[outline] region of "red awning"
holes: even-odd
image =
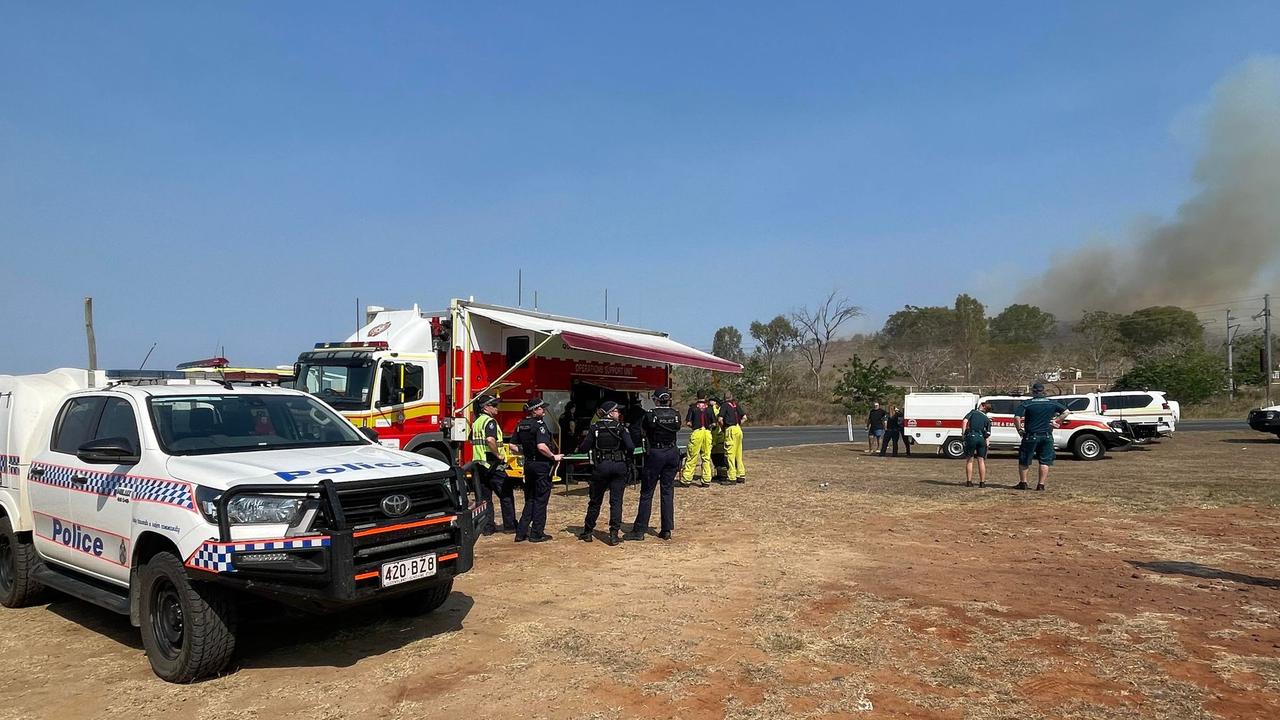
[[[575,375],[574,380],[583,382],[610,390],[621,392],[642,392],[654,389],[652,384],[635,378],[585,375]]]
[[[743,366],[671,340],[665,333],[604,323],[597,323],[527,311],[466,303],[469,312],[508,326],[530,330],[548,335],[559,335],[564,345],[572,349],[650,362],[693,367],[727,373],[740,373]]]
[[[721,372],[740,373],[742,368],[739,364],[704,353],[697,352],[689,353],[673,348],[661,348],[631,343],[602,335],[587,335],[576,332],[562,331],[561,338],[566,346],[575,349],[678,365],[694,367]]]

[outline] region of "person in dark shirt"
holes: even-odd
[[[545,418],[547,403],[540,398],[532,398],[524,404],[527,415],[517,426],[513,439],[520,448],[523,457],[525,481],[525,501],[516,531],[515,542],[544,542],[552,539],[545,531],[547,510],[552,489],[551,477],[553,463],[559,463],[564,455],[552,449],[552,435],[546,424]]]
[[[593,469],[589,492],[589,500],[580,539],[586,542],[592,541],[595,524],[598,518],[605,492],[608,491],[610,508],[609,531],[606,541],[610,546],[617,546],[621,541],[620,534],[622,522],[624,488],[630,475],[629,461],[635,448],[629,429],[621,421],[620,406],[614,401],[605,401],[601,406],[603,418],[590,426],[578,449],[579,452],[590,452],[593,463]]]
[[[685,424],[692,429],[687,448],[687,459],[683,473],[683,481],[687,484],[692,482],[695,475],[695,468],[701,464],[701,475],[697,487],[710,487],[710,480],[713,474],[713,468],[710,455],[712,447],[712,428],[717,422],[705,397],[701,397],[689,408]]]
[[[875,402],[868,416],[867,421],[868,445],[867,453],[874,453],[879,449],[885,430],[887,414],[881,407],[880,402]]]
[[[978,487],[985,487],[986,469],[985,460],[988,454],[988,440],[991,429],[991,421],[986,413],[990,411],[991,406],[989,402],[983,402],[980,406],[969,412],[962,421],[962,435],[964,443],[964,456],[966,460],[966,486],[972,487],[973,466],[976,458],[979,474],[979,482]]]
[[[720,405],[719,422],[724,431],[724,440],[726,460],[728,469],[727,482],[740,484],[746,482],[745,466],[743,458],[743,434],[742,425],[747,421],[747,413],[745,407],[738,403],[733,393],[727,392],[725,396],[725,401]]]
[[[1022,438],[1019,451],[1019,482],[1016,489],[1027,489],[1027,479],[1030,463],[1033,458],[1039,462],[1037,490],[1045,490],[1049,469],[1055,460],[1055,452],[1053,431],[1069,413],[1069,409],[1055,400],[1045,396],[1045,389],[1042,383],[1037,382],[1032,385],[1033,396],[1018,406],[1014,411],[1015,426]]]
[[[643,422],[646,439],[646,456],[644,466],[644,478],[634,524],[626,539],[642,541],[648,530],[655,487],[660,489],[660,539],[671,540],[674,524],[674,478],[679,469],[679,450],[677,446],[677,436],[682,423],[677,410],[670,407],[672,397],[670,389],[663,388],[654,393],[655,408],[647,413]]]
[[[891,404],[885,420],[885,433],[879,451],[880,456],[885,456],[891,442],[893,449],[892,456],[898,456],[899,441],[903,441],[906,447],[906,455],[910,455],[910,444],[905,443],[903,436],[903,412],[895,405]]]

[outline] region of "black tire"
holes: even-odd
[[[1093,433],[1080,433],[1072,438],[1070,448],[1077,460],[1089,461],[1101,459],[1106,453],[1106,445],[1099,436]]]
[[[960,459],[964,457],[964,442],[963,438],[957,437],[950,437],[943,443],[942,450],[944,456],[951,459]]]
[[[413,451],[416,453],[439,461],[447,466],[451,465],[451,460],[443,452],[436,448],[431,446],[423,446]]]
[[[168,552],[160,552],[142,567],[140,574],[141,592],[141,633],[145,652],[156,675],[169,682],[186,683],[217,674],[227,667],[235,650],[236,607],[221,588],[191,583],[179,558]]]
[[[9,517],[2,517],[0,521],[0,605],[11,608],[24,607],[38,602],[44,586],[30,578],[31,571],[39,561],[32,544],[20,537],[14,531]]]
[[[405,616],[415,616],[428,614],[436,610],[446,602],[453,590],[453,577],[447,581],[391,598],[386,603],[387,608],[394,614]]]

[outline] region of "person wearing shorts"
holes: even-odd
[[[887,422],[887,415],[886,411],[882,409],[879,402],[874,402],[872,409],[869,413],[867,420],[868,445],[867,454],[878,452],[880,445],[884,435]]]
[[[1034,458],[1039,463],[1037,491],[1045,490],[1049,469],[1055,460],[1055,452],[1053,431],[1070,412],[1065,406],[1045,395],[1043,383],[1035,382],[1032,387],[1033,396],[1018,406],[1014,411],[1015,426],[1022,438],[1019,449],[1019,483],[1014,487],[1021,490],[1027,489],[1027,477],[1031,462]]]
[[[973,468],[976,461],[978,467],[979,479],[978,487],[985,487],[986,469],[985,459],[988,453],[988,439],[990,435],[991,423],[990,419],[986,413],[990,410],[990,403],[985,402],[965,416],[962,423],[962,435],[964,442],[965,473],[966,477],[965,486],[972,487]]]

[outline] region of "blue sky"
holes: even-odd
[[[528,300],[537,288],[543,310],[599,318],[606,286],[625,322],[669,330],[677,339],[706,348],[716,327],[772,317],[838,289],[867,310],[866,330],[903,305],[946,303],[963,291],[1000,306],[1057,254],[1097,237],[1121,234],[1143,216],[1168,216],[1189,193],[1198,139],[1195,120],[1215,82],[1250,56],[1280,51],[1280,5],[1273,3],[940,3],[632,4],[22,3],[0,0],[0,235],[5,273],[0,285],[0,372],[29,372],[85,363],[81,297],[94,296],[101,366],[136,366],[154,342],[153,368],[210,355],[221,345],[237,364],[285,364],[317,340],[342,338],[353,325],[355,303],[441,307],[455,295],[513,305],[520,267]]]

